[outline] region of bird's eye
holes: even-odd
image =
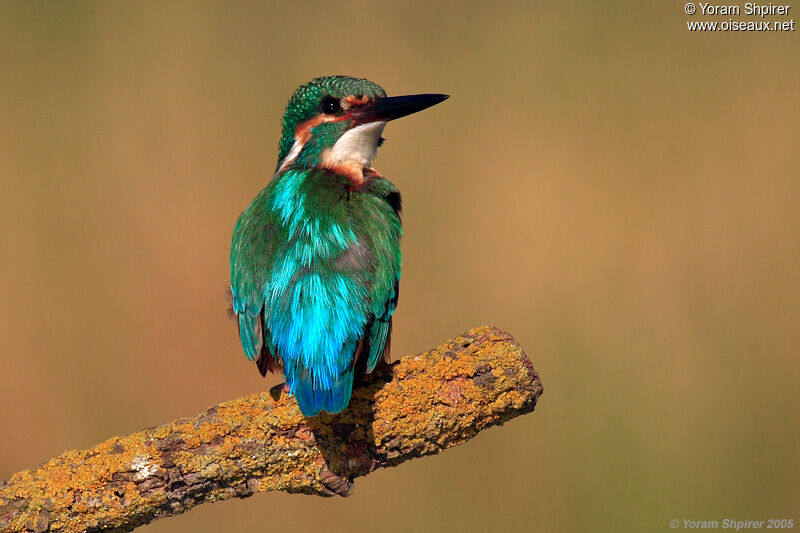
[[[320,105],[321,111],[326,114],[334,114],[340,110],[340,103],[338,99],[331,97],[327,97],[322,100]]]

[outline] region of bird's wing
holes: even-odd
[[[258,194],[248,207],[240,216],[235,227],[232,242],[230,259],[231,277],[232,309],[238,320],[241,342],[246,356],[251,360],[257,360],[262,376],[271,364],[269,358],[275,353],[264,320],[264,288],[267,282],[267,277],[273,265],[276,250],[280,243],[286,239],[285,232],[268,206],[269,186]]]
[[[380,360],[388,360],[391,343],[392,316],[397,304],[399,289],[399,278],[395,283],[392,297],[386,301],[384,311],[380,316],[376,316],[368,326],[365,336],[368,340],[369,351],[366,366],[366,373],[372,372],[372,371]]]
[[[365,331],[365,337],[369,351],[366,366],[366,373],[371,372],[380,360],[388,360],[391,342],[392,316],[396,308],[399,294],[400,265],[399,239],[402,234],[400,215],[402,208],[402,200],[398,189],[388,180],[382,178],[373,180],[370,184],[373,194],[380,200],[385,211],[383,219],[389,221],[388,225],[384,222],[377,231],[384,233],[381,240],[385,243],[390,243],[382,252],[384,260],[379,263],[377,278],[387,280],[379,284],[385,288],[378,291],[373,306],[373,316]]]

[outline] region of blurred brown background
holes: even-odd
[[[317,75],[346,73],[371,78],[392,93],[443,92],[453,95],[444,105],[389,125],[376,167],[401,187],[405,202],[404,272],[393,346],[394,358],[424,350],[479,323],[497,324],[517,336],[542,376],[546,391],[535,413],[484,433],[462,447],[359,479],[351,499],[328,499],[274,493],[211,505],[148,526],[145,531],[523,531],[666,530],[672,518],[798,518],[800,335],[800,55],[797,33],[688,33],[682,2],[560,3],[556,6],[494,3],[444,4],[354,1],[314,3],[3,3],[0,9],[0,406],[0,479],[61,453],[205,409],[213,404],[269,386],[246,361],[224,308],[229,242],[234,220],[274,171],[282,109],[295,87]]]

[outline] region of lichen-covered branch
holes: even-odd
[[[463,443],[481,430],[533,410],[543,387],[528,358],[510,335],[496,328],[480,327],[448,341],[430,352],[407,357],[372,373],[355,390],[349,408],[337,415],[322,415],[308,419],[302,416],[294,399],[275,390],[219,404],[192,419],[182,419],[124,437],[114,437],[88,450],[67,452],[35,469],[18,473],[0,486],[0,530],[15,532],[129,530],[153,520],[184,512],[197,504],[274,490],[323,495],[350,495],[355,477]]]

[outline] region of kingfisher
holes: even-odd
[[[349,405],[355,375],[371,372],[379,361],[388,359],[393,313],[397,305],[401,265],[401,196],[397,187],[372,167],[386,122],[426,109],[448,98],[445,94],[423,94],[388,97],[382,88],[369,80],[346,76],[319,77],[299,87],[290,99],[283,116],[277,168],[273,178],[240,215],[234,229],[230,257],[232,310],[238,322],[240,340],[247,358],[255,362],[262,376],[269,372],[283,371],[287,391],[295,397],[303,414],[309,418],[323,411],[337,414]]]

